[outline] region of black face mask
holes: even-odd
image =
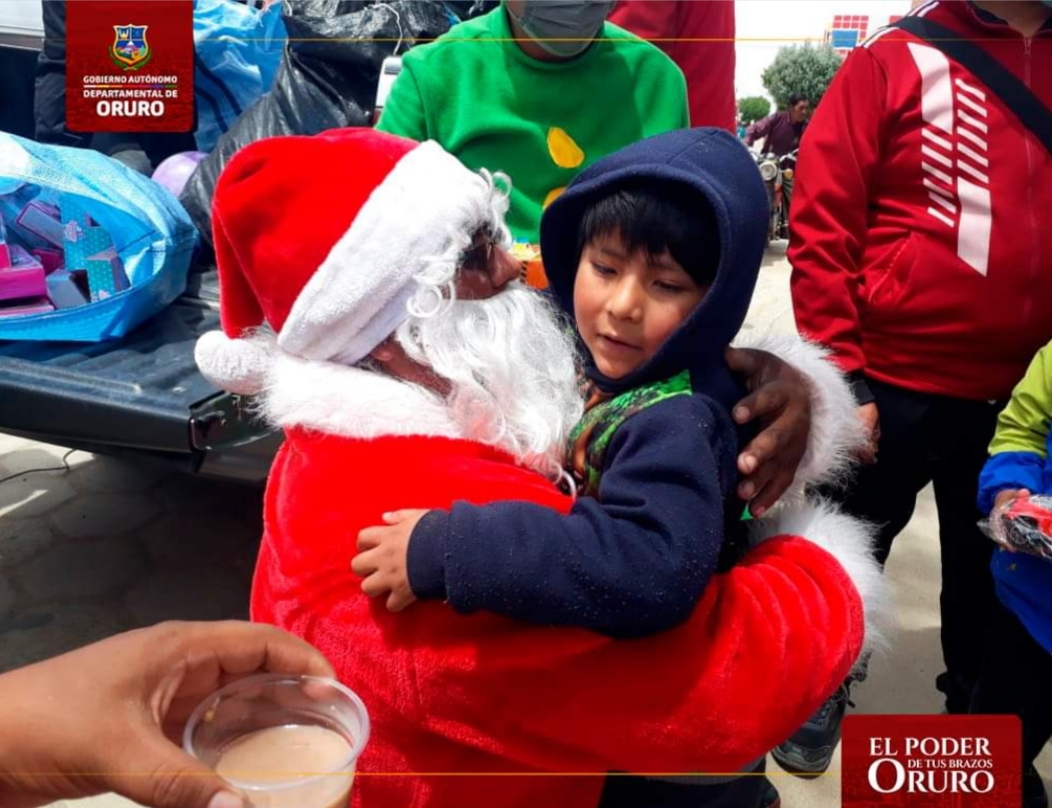
[[[526,0],[521,17],[515,14],[508,8],[509,13],[532,39],[546,51],[556,57],[569,58],[578,55],[586,50],[600,31],[615,3],[602,0]]]

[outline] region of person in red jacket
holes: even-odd
[[[911,519],[918,491],[933,481],[939,518],[942,568],[941,637],[946,671],[936,679],[949,713],[965,713],[980,667],[983,624],[993,605],[990,560],[993,544],[978,531],[977,486],[998,412],[1035,353],[1052,334],[1052,155],[989,88],[935,47],[899,29],[883,29],[849,56],[817,109],[803,141],[791,222],[792,297],[799,330],[831,349],[841,368],[853,377],[862,418],[872,432],[869,460],[845,497],[848,510],[882,525],[879,554],[885,560],[895,537]],[[1011,2],[933,0],[912,11],[969,38],[1021,81],[1047,107],[1052,109],[1052,6],[1038,0]],[[836,744],[847,688],[775,756],[790,768],[823,771]]]
[[[709,126],[723,128],[734,133],[736,129],[735,73],[735,4],[731,2],[684,2],[680,0],[619,0],[608,20],[661,48],[679,66],[687,81],[688,99],[691,127]]]
[[[764,754],[838,685],[860,651],[881,579],[862,533],[845,518],[822,510],[780,526],[763,521],[764,540],[709,586],[685,624],[661,634],[625,642],[577,628],[527,625],[490,613],[457,614],[443,602],[423,603],[397,617],[366,596],[351,568],[357,533],[406,501],[446,509],[455,501],[526,500],[566,512],[572,500],[556,488],[566,436],[582,410],[571,337],[543,297],[513,281],[520,269],[505,250],[507,194],[489,176],[472,173],[432,141],[422,144],[371,130],[339,130],[314,137],[270,138],[238,152],[220,178],[213,207],[223,330],[203,335],[194,354],[204,374],[225,389],[255,396],[264,416],[287,435],[267,483],[264,534],[252,590],[252,619],[274,624],[310,641],[330,659],[340,679],[360,694],[371,714],[372,731],[354,786],[355,804],[376,808],[439,808],[597,805],[606,773],[734,772]],[[815,433],[829,443],[836,402],[816,408]],[[845,384],[828,368],[835,384],[840,400],[851,399]],[[594,772],[592,777],[538,777],[550,773]],[[303,165],[326,165],[327,172],[303,172]],[[849,402],[844,423],[857,429]],[[515,776],[466,778],[472,772]]]

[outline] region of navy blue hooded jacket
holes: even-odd
[[[583,214],[592,202],[628,183],[676,181],[696,191],[714,211],[721,251],[715,279],[701,303],[649,361],[621,380],[606,379],[589,360],[589,376],[602,391],[615,394],[689,370],[693,394],[670,398],[634,414],[619,427],[605,451],[598,498],[580,498],[566,517],[541,506],[516,501],[477,506],[458,501],[450,512],[432,511],[416,525],[407,551],[410,585],[417,597],[446,599],[459,612],[486,610],[533,623],[583,627],[619,637],[643,636],[672,627],[689,616],[716,568],[725,531],[725,516],[734,520],[741,512],[728,513],[736,480],[737,438],[730,410],[743,394],[724,363],[723,352],[743,324],[766,244],[767,202],[765,190],[747,150],[730,133],[715,129],[679,130],[647,139],[602,159],[581,173],[544,215],[541,226],[542,253],[552,292],[563,309],[572,314],[574,281],[579,261],[579,232]]]

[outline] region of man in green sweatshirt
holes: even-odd
[[[499,8],[455,27],[435,42],[409,51],[384,106],[378,129],[418,140],[435,140],[472,170],[484,168],[508,174],[513,185],[507,222],[515,238],[536,245],[542,211],[580,171],[602,157],[645,137],[689,126],[686,83],[681,70],[658,48],[605,20],[615,3],[574,0],[506,0]]]

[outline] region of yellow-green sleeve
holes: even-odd
[[[376,127],[378,130],[420,141],[429,139],[426,111],[421,92],[411,65],[403,64],[403,69],[394,82]]]
[[[1032,452],[1047,458],[1047,444],[1052,418],[1052,342],[1040,350],[1031,363],[1024,377],[1014,390],[1009,403],[999,416],[996,432],[989,449],[991,455],[1007,452]]]

